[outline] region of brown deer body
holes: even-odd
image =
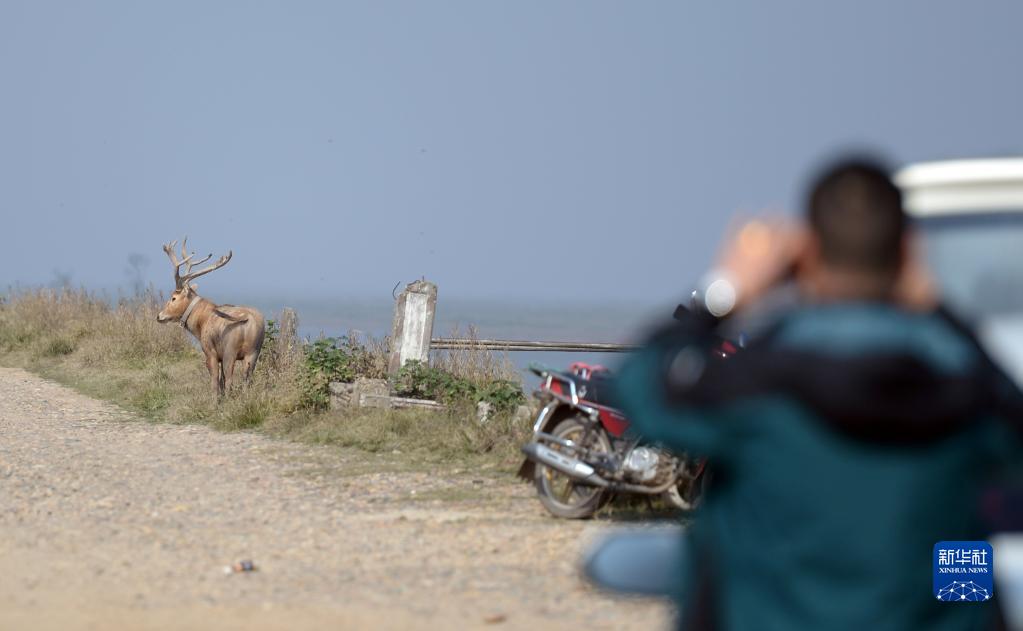
[[[197,262],[190,261],[195,255],[186,253],[187,238],[182,244],[180,260],[174,253],[175,241],[163,246],[174,267],[176,289],[157,316],[159,322],[177,322],[198,340],[202,349],[215,396],[221,395],[232,386],[235,361],[243,361],[243,376],[247,382],[252,376],[264,339],[265,322],[261,313],[253,307],[215,304],[197,294],[197,286],[192,284],[191,280],[225,266],[234,253],[230,252],[208,268],[192,273],[192,267],[210,260],[212,254]],[[185,273],[181,274],[182,265],[186,266]]]

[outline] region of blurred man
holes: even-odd
[[[680,594],[683,628],[757,630],[926,629],[931,631],[992,628],[998,618],[995,602],[945,603],[932,594],[932,549],[938,541],[983,540],[987,534],[977,513],[981,487],[1001,465],[1018,454],[1019,434],[1008,422],[1021,395],[983,353],[969,332],[937,308],[934,293],[914,255],[900,193],[880,166],[854,159],[837,164],[818,177],[809,191],[804,227],[758,221],[745,225],[724,245],[718,266],[702,282],[702,313],[661,332],[624,367],[619,379],[620,402],[643,435],[678,449],[709,457],[715,478],[687,538],[687,567]],[[706,347],[709,332],[749,319],[781,285],[794,286],[799,302],[770,317],[741,353],[726,360],[714,360]]]

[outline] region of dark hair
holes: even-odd
[[[876,160],[855,158],[838,161],[822,171],[812,183],[807,200],[807,211],[810,228],[820,241],[822,259],[828,264],[846,269],[882,275],[894,275],[900,267],[902,256],[902,244],[907,222],[900,191],[891,180],[886,169]]]

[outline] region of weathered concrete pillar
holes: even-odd
[[[289,361],[293,360],[298,351],[299,346],[298,333],[298,316],[294,309],[286,306],[282,311],[280,322],[280,330],[279,334],[280,344],[280,348],[278,352]]]
[[[429,359],[430,343],[432,336],[437,297],[437,285],[421,279],[407,285],[398,298],[395,308],[391,340],[391,350],[388,366],[389,374],[395,374],[408,361],[412,360],[427,363]]]

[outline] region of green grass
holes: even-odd
[[[66,337],[57,337],[46,342],[42,349],[42,355],[49,357],[57,357],[72,354],[75,349],[75,345],[74,341]]]
[[[112,402],[148,420],[176,423],[201,423],[223,431],[255,431],[279,438],[307,443],[360,449],[370,453],[400,453],[400,459],[416,466],[443,463],[454,466],[461,462],[507,470],[514,469],[519,459],[518,448],[530,435],[527,421],[514,422],[510,414],[500,415],[481,425],[470,402],[454,402],[450,411],[354,409],[335,411],[324,409],[322,398],[310,405],[309,388],[322,388],[322,375],[314,372],[312,380],[304,352],[312,346],[282,341],[273,335],[264,349],[251,384],[236,388],[219,402],[213,397],[203,359],[190,336],[177,325],[157,323],[155,317],[163,301],[152,292],[113,304],[102,297],[82,290],[39,290],[16,291],[0,298],[0,364],[22,367],[94,397]],[[479,385],[472,392],[484,391],[489,380],[506,386],[508,367],[487,357],[441,358],[445,370],[466,372],[455,376]],[[386,342],[374,342],[358,348],[357,369],[379,372]]]

